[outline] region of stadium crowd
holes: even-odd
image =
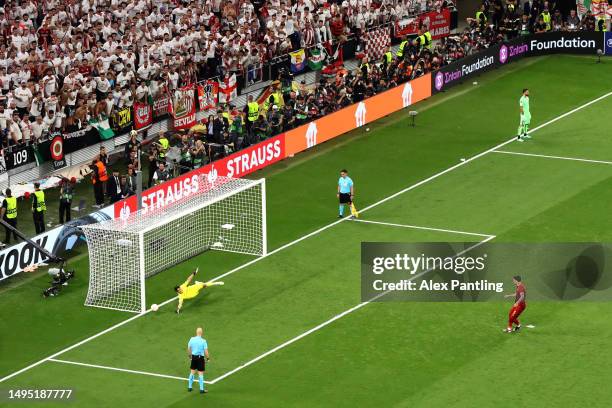
[[[309,0],[252,0],[179,3],[134,1],[92,2],[85,0],[77,4],[62,4],[57,1],[8,3],[0,11],[1,45],[5,51],[0,63],[0,126],[3,146],[35,141],[50,130],[74,131],[92,119],[111,116],[113,110],[155,97],[159,93],[227,72],[248,70],[288,51],[317,44],[341,43],[351,33],[358,39],[363,30],[419,11],[422,3],[403,0],[392,4],[355,0],[333,3],[314,3]],[[143,187],[159,183],[235,151],[354,103],[497,43],[517,36],[554,30],[602,30],[601,22],[588,13],[578,19],[575,10],[565,17],[550,2],[535,0],[521,5],[515,0],[485,0],[462,32],[434,43],[426,26],[420,27],[417,38],[403,38],[395,53],[388,46],[379,62],[363,57],[357,69],[348,72],[341,64],[324,73],[315,85],[297,82],[288,69],[282,70],[265,98],[256,102],[251,97],[243,110],[226,103],[187,132],[173,132],[163,136],[143,153],[134,135],[126,146],[124,157],[127,171],[124,175],[109,168],[106,152],[102,152],[90,164],[96,206],[104,205],[106,197],[112,202],[136,193],[135,171],[140,168],[149,172]],[[447,7],[447,2],[427,0],[425,7]]]
[[[85,0],[74,2],[20,0],[13,2],[3,2],[0,11],[0,88],[2,95],[0,102],[0,133],[2,147],[37,141],[49,130],[72,131],[81,128],[89,121],[111,115],[114,110],[156,97],[159,93],[201,80],[233,72],[244,74],[255,80],[262,65],[273,58],[299,48],[341,41],[348,35],[378,24],[419,12],[423,5],[434,7],[440,0],[420,2],[403,0],[383,4],[368,0],[355,0],[339,2],[315,2],[311,0],[245,0],[205,1]]]
[[[556,30],[597,30],[596,21],[589,12],[579,20],[574,9],[565,18],[554,18],[561,13],[557,10],[550,14],[548,2],[526,2],[519,17],[517,2],[513,0],[503,3],[498,0],[494,2],[485,2],[473,18],[469,18],[467,27],[459,34],[444,38],[435,45],[426,27],[421,27],[416,38],[404,39],[394,54],[389,46],[380,61],[370,61],[364,56],[358,68],[351,72],[341,66],[321,76],[319,82],[309,86],[302,82],[297,84],[289,70],[282,70],[277,81],[273,83],[269,96],[258,102],[250,98],[242,111],[230,104],[222,105],[216,113],[204,119],[187,133],[176,133],[163,136],[169,143],[165,149],[158,144],[154,144],[148,156],[149,172],[149,186],[164,179],[155,177],[157,163],[164,162],[164,175],[170,170],[178,174],[201,166],[222,156],[303,124],[380,92],[507,39],[538,32]],[[165,155],[173,147],[175,151],[169,167],[165,156],[160,160],[159,154]],[[132,157],[131,166],[136,166],[136,151],[125,154]],[[541,21],[549,23],[542,27]]]

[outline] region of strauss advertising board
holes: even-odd
[[[214,162],[146,190],[141,195],[141,207],[143,214],[152,209],[160,209],[200,192],[203,186],[199,180],[204,175],[215,178],[219,176],[232,177],[242,177],[285,158],[284,140],[284,133],[266,140]],[[114,204],[114,217],[124,219],[138,210],[137,198],[133,196]]]

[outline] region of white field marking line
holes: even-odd
[[[517,137],[512,138],[484,152],[478,154],[456,164],[413,185],[408,187],[362,209],[359,211],[362,213],[411,190],[429,182],[491,152],[496,150],[514,141]],[[0,379],[1,383],[43,363],[48,360],[56,357],[82,345],[92,340],[118,328],[150,312],[150,309],[143,313],[135,315],[106,329],[80,341],[43,359],[31,364]],[[209,281],[215,281],[223,278],[279,252],[347,220],[349,218],[343,218],[331,223],[271,251],[265,255],[254,259],[236,268],[218,276]],[[608,93],[590,101],[532,129],[528,133],[534,132],[605,98],[612,95],[612,91]],[[177,299],[176,296],[159,304],[159,308]]]
[[[543,158],[564,160],[573,161],[592,163],[604,164],[608,165],[612,165],[612,161],[607,161],[587,159],[570,157],[557,156],[537,154],[517,152],[511,151],[500,150],[496,150],[494,153],[506,154],[511,155],[526,156]]]
[[[172,379],[184,381],[188,381],[188,378],[169,375],[142,371],[119,368],[107,366],[92,364],[85,363],[67,360],[50,358],[48,361],[65,364],[81,366],[92,368],[104,369],[113,371],[117,371],[150,376]],[[205,383],[210,384],[210,381],[204,381]]]
[[[513,136],[512,138],[493,147],[487,150],[458,163],[415,184],[385,198],[371,205],[360,210],[359,212],[362,213],[411,190],[429,182],[439,177],[473,161],[490,153],[495,151],[508,144],[516,141],[516,136]],[[605,94],[582,105],[556,117],[528,131],[528,135],[572,114],[612,95],[612,91]]]
[[[489,234],[478,233],[438,228],[401,224],[384,222],[371,220],[367,220],[352,218],[351,221],[357,222],[396,227],[412,229],[433,231],[464,235],[469,235],[483,237],[487,238],[490,237],[494,237],[493,235]]]
[[[370,303],[377,300],[390,293],[392,290],[388,290],[373,297],[366,301],[360,303],[338,314],[316,326],[281,344],[262,354],[231,370],[211,380],[210,383],[214,384],[249,366],[282,349],[319,330],[344,317],[360,309]],[[454,256],[459,256],[495,238],[495,236],[488,236],[487,238],[479,242],[460,252]],[[407,279],[407,281],[412,281],[431,271],[433,269],[429,269]]]

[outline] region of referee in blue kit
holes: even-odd
[[[195,376],[195,372],[198,371],[200,392],[202,394],[208,392],[205,388],[204,380],[205,362],[210,359],[206,340],[202,338],[203,332],[203,328],[196,328],[196,336],[190,338],[188,345],[188,355],[191,360],[188,391],[191,392]]]
[[[340,177],[338,181],[338,185],[337,196],[339,200],[339,213],[338,218],[343,218],[344,209],[345,205],[351,206],[354,198],[354,190],[352,178],[348,177],[348,172],[346,169],[342,169],[340,173]]]

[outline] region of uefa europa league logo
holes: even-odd
[[[441,90],[444,84],[444,77],[442,72],[438,72],[435,77],[435,88],[439,91]]]
[[[212,184],[215,182],[218,176],[218,173],[213,164],[212,167],[210,171],[207,176],[208,182]]]
[[[126,220],[129,218],[131,211],[131,210],[128,204],[124,200],[122,208],[120,210],[120,219],[122,220]]]
[[[506,45],[502,45],[499,52],[499,60],[501,64],[505,64],[508,59],[508,49]]]

